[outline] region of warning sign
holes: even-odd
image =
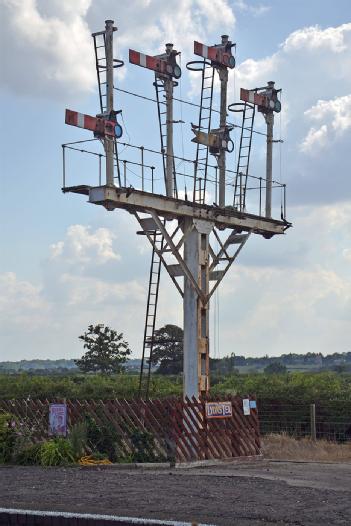
[[[212,402],[206,403],[206,416],[208,419],[221,418],[230,418],[232,415],[232,404],[229,400],[224,402]]]

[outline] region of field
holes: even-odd
[[[351,401],[351,374],[331,372],[311,373],[294,372],[282,374],[237,374],[213,376],[211,394],[234,394],[245,395],[249,393],[254,394],[259,398],[280,398],[286,400],[299,400],[310,403],[320,399],[327,400],[338,400]],[[47,399],[67,398],[90,399],[131,398],[137,396],[139,376],[135,374],[105,375],[79,374],[42,376],[24,373],[20,374],[0,374],[0,399],[49,398]],[[182,376],[165,376],[154,374],[151,379],[150,392],[150,397],[158,397],[174,395],[180,395],[182,391]]]

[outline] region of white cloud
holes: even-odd
[[[348,137],[351,119],[350,103],[351,81],[351,22],[334,27],[322,28],[318,26],[302,28],[290,34],[272,55],[257,59],[250,58],[239,64],[235,71],[236,79],[236,87],[252,88],[265,85],[268,80],[275,80],[277,88],[282,88],[282,112],[275,120],[275,135],[278,140],[282,134],[283,146],[275,146],[274,178],[277,178],[282,165],[282,176],[287,184],[288,203],[344,201],[349,194],[350,180],[343,162],[348,151]],[[251,162],[251,173],[258,176],[262,175],[262,162],[254,150]],[[263,129],[264,122],[261,116],[257,116],[256,127]],[[259,137],[255,136],[255,144],[259,143]],[[320,155],[322,151],[328,152],[324,157]],[[333,173],[333,181],[331,185],[330,174]]]
[[[55,260],[59,259],[74,265],[92,263],[100,265],[111,261],[117,261],[121,259],[121,256],[115,252],[113,245],[115,237],[109,229],[105,228],[98,228],[94,233],[89,226],[77,225],[72,225],[67,230],[65,241],[60,241],[51,245],[51,259]]]
[[[31,332],[39,327],[45,326],[50,312],[50,304],[42,297],[42,288],[34,285],[30,282],[18,279],[15,273],[11,272],[0,274],[0,323],[3,332],[8,331],[10,326],[13,331],[23,330]]]
[[[350,37],[349,32],[351,32],[351,22],[337,27],[331,27],[323,29],[317,25],[297,30],[289,35],[282,45],[283,50],[288,52],[293,50],[324,50],[331,51],[335,53],[340,53],[347,50],[348,47],[347,38],[349,41]]]
[[[271,7],[266,5],[259,5],[255,6],[248,3],[243,0],[236,0],[234,4],[236,8],[240,11],[245,12],[247,12],[254,15],[255,16],[260,16],[264,14],[269,11],[270,11]]]
[[[301,145],[302,152],[315,152],[323,147],[327,146],[331,147],[338,138],[342,136],[345,132],[351,128],[351,95],[341,97],[337,97],[331,100],[320,100],[313,106],[304,112],[305,117],[309,120],[320,123],[323,122],[319,129],[311,127]]]
[[[320,100],[311,108],[305,112],[305,115],[312,120],[321,121],[329,118],[332,126],[335,131],[341,133],[351,127],[351,94],[343,97],[337,97],[331,100]]]
[[[124,269],[118,267],[123,264],[113,246],[114,237],[108,228],[93,229],[79,225],[71,225],[63,239],[49,247],[50,257],[43,262],[41,283],[37,285],[19,278],[12,272],[0,274],[0,324],[2,337],[1,350],[1,359],[18,359],[30,356],[43,357],[63,356],[72,357],[83,352],[77,336],[91,323],[103,323],[124,332],[136,354],[140,353],[146,297],[146,282],[136,279],[134,272],[130,271],[133,277],[129,277]],[[122,237],[130,238],[130,229],[124,229]],[[123,247],[128,247],[128,239],[124,239]],[[138,244],[134,243],[134,248],[138,249]],[[130,261],[127,266],[132,267]],[[147,261],[150,255],[148,251]]]
[[[328,353],[335,351],[345,352],[349,346],[348,332],[349,316],[351,304],[351,283],[334,271],[325,269],[317,265],[306,270],[302,268],[290,269],[252,268],[239,266],[229,275],[227,287],[221,292],[222,330],[222,347],[231,352],[231,342],[235,340],[235,354],[253,354],[254,348],[259,356],[267,353],[271,355],[293,352],[301,353],[309,351]]]
[[[309,130],[307,135],[303,141],[300,147],[301,151],[305,152],[318,153],[320,149],[326,146],[327,142],[328,129],[326,125],[322,125],[319,129],[313,128],[313,127]]]
[[[207,27],[207,31],[213,31],[221,27],[229,28],[233,31],[236,19],[234,13],[232,9],[226,0],[196,0],[195,5],[200,14],[204,19]],[[196,30],[199,31],[201,27],[197,27]]]
[[[210,32],[218,29],[234,31],[235,15],[227,0],[170,0],[166,3],[161,0],[140,1],[134,0],[123,3],[112,0],[53,0],[49,2],[42,0],[1,0],[0,7],[2,22],[2,29],[0,45],[7,50],[10,43],[10,50],[3,56],[2,71],[2,84],[15,93],[55,98],[74,97],[87,94],[95,89],[96,79],[91,32],[102,30],[104,25],[104,18],[113,18],[118,28],[115,40],[117,56],[124,57],[129,46],[145,52],[156,53],[163,50],[165,42],[174,41],[175,47],[184,52],[184,61],[192,54],[193,40],[197,38],[206,38]],[[118,72],[120,79],[125,77],[127,67]]]
[[[1,11],[2,27],[0,45],[7,52],[2,54],[2,68],[1,83],[17,94],[30,94],[51,96],[55,98],[66,94],[89,93],[95,86],[95,76],[90,31],[84,18],[90,4],[90,0],[38,2],[34,0],[3,0],[0,5]]]
[[[250,240],[229,272],[219,290],[221,355],[233,352],[254,355],[315,351],[347,350],[351,304],[351,285],[349,277],[351,236],[351,203],[342,205],[317,207],[301,207],[293,211],[294,227],[286,236],[268,241],[261,239]],[[66,236],[55,244],[55,256],[44,263],[44,276],[40,286],[19,279],[12,273],[0,277],[0,309],[2,335],[8,346],[7,357],[41,356],[45,357],[76,356],[82,352],[77,336],[91,323],[104,323],[124,332],[136,356],[140,356],[145,309],[150,250],[133,262],[131,258],[139,252],[137,246],[129,240],[135,229],[121,228],[119,241],[126,252],[131,251],[128,276],[121,267],[124,263],[111,260],[115,272],[112,276],[98,260],[99,245],[89,242],[81,248],[81,240],[97,236],[99,229],[68,229]],[[172,322],[182,324],[181,299],[164,270],[163,272],[157,325]],[[211,322],[213,318],[215,303],[211,302]],[[89,265],[85,262],[89,253]],[[65,258],[71,261],[65,265]]]
[[[122,308],[126,303],[130,304],[136,302],[144,302],[145,298],[145,289],[136,281],[117,283],[111,283],[103,281],[103,279],[98,279],[87,276],[80,276],[64,273],[59,278],[59,282],[66,290],[67,306],[83,306],[88,304],[95,308],[100,305],[113,305],[116,307]]]
[[[241,86],[251,88],[263,85],[274,75],[279,82],[284,79],[284,91],[289,94],[289,98],[304,102],[311,96],[316,97],[316,94],[326,92],[331,86],[335,89],[334,79],[338,79],[339,85],[345,80],[350,81],[351,77],[350,65],[351,61],[350,53],[351,45],[351,23],[325,29],[315,26],[300,29],[290,34],[275,53],[270,56],[257,60],[249,58],[240,64],[236,70]]]

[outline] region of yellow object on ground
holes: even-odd
[[[107,459],[99,459],[101,460],[94,459],[92,455],[87,455],[89,456],[83,456],[78,462],[79,465],[84,466],[106,465],[112,464],[110,460],[106,458]]]

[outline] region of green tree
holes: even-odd
[[[151,364],[159,367],[157,371],[160,374],[179,374],[183,369],[183,331],[179,326],[168,324],[155,331],[154,336],[154,342]]]
[[[129,345],[123,338],[123,334],[101,324],[94,326],[90,325],[85,333],[78,338],[84,342],[84,348],[88,350],[81,359],[75,360],[77,367],[83,372],[100,372],[105,374],[118,373],[123,370],[123,365],[127,360],[131,352]]]
[[[264,373],[267,374],[279,374],[286,373],[287,371],[287,367],[279,362],[273,362],[265,367],[264,369]]]

